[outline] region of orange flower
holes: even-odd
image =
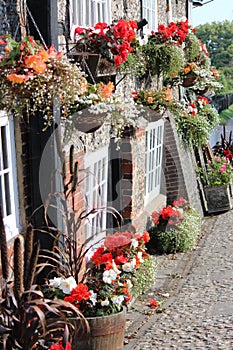
[[[9,46],[7,46],[6,45],[5,50],[6,53],[10,52],[10,50]]]
[[[153,103],[153,97],[148,97],[147,99],[148,103]]]
[[[46,62],[48,59],[49,55],[47,51],[46,50],[42,50],[41,52],[40,50],[38,54],[41,56],[42,60]]]
[[[172,89],[166,89],[164,90],[165,96],[165,100],[168,102],[172,102],[173,97],[172,96]]]
[[[26,68],[32,68],[37,74],[41,74],[45,72],[46,68],[46,64],[43,60],[42,56],[38,54],[36,55],[31,55],[26,57],[25,60],[25,64]]]
[[[9,74],[8,76],[7,74],[7,79],[12,82],[16,84],[21,84],[25,82],[26,81],[26,77],[25,75],[17,74]]]
[[[100,87],[101,89],[101,90],[100,94],[102,98],[107,98],[111,97],[114,89],[114,84],[111,82],[107,83],[109,84],[104,84],[102,83]]]

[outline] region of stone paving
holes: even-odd
[[[233,350],[233,210],[219,215],[205,218],[203,235],[193,252],[158,257],[158,276],[152,289],[136,301],[128,313],[128,317],[124,350],[142,350],[156,349],[163,350],[172,349],[187,350],[191,349],[224,350]],[[148,305],[150,297],[164,301],[158,309],[151,309]]]

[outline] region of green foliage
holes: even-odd
[[[233,60],[233,45],[232,41],[233,33],[233,21],[226,21],[220,22],[214,22],[201,25],[197,26],[197,36],[203,43],[207,45],[208,50],[210,54],[212,65],[216,66],[216,68],[228,66],[232,66]]]
[[[159,76],[163,75],[164,78],[168,78],[178,74],[181,70],[184,64],[184,53],[182,48],[173,44],[157,44],[155,37],[151,37],[146,45],[144,45],[143,50],[146,57],[146,62],[148,69],[153,76],[157,75]]]
[[[185,57],[188,62],[190,62],[196,59],[200,54],[200,46],[199,41],[196,35],[192,32],[188,33],[186,38],[185,41],[185,47],[184,51],[185,53]]]
[[[184,252],[193,248],[198,236],[201,231],[201,224],[202,222],[200,214],[196,210],[189,208],[184,213],[182,222],[178,224],[176,228],[173,228],[167,231],[158,231],[156,227],[154,227],[149,231],[151,239],[149,242],[153,249],[158,252],[163,253],[169,253]]]
[[[175,119],[178,133],[183,142],[184,142],[195,147],[201,147],[205,145],[208,141],[210,134],[214,128],[219,122],[218,112],[210,105],[204,105],[197,115],[193,115],[189,113],[180,113],[179,115],[175,115]]]
[[[233,91],[232,73],[233,65],[233,45],[232,41],[233,35],[233,21],[226,21],[220,22],[214,22],[201,25],[197,26],[197,36],[203,43],[207,45],[208,50],[210,54],[211,64],[217,68],[220,72],[222,76],[220,82],[225,86],[221,92],[228,93]]]
[[[230,105],[229,108],[224,110],[220,112],[219,117],[220,115],[220,124],[221,124],[225,125],[228,121],[229,120],[232,118],[233,118],[233,105]]]
[[[156,278],[157,272],[157,263],[155,257],[151,256],[148,259],[144,260],[144,261],[136,271],[136,275],[134,281],[134,285],[132,291],[132,293],[133,297],[137,297],[141,295],[147,291],[154,283]]]
[[[228,94],[233,92],[233,66],[231,67],[221,67],[219,70],[220,76],[219,81],[223,86],[223,87],[220,92]]]

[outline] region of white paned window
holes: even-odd
[[[0,111],[0,202],[2,210],[3,219],[8,240],[14,236],[18,233],[18,218],[19,220],[18,214],[19,214],[18,210],[17,199],[16,168],[15,151],[14,138],[13,119],[8,117],[4,112]]]
[[[146,130],[146,140],[145,144],[146,164],[145,187],[145,205],[155,198],[160,192],[161,179],[162,163],[163,145],[164,125],[163,121],[160,120],[156,122],[150,123]]]
[[[143,0],[142,12],[143,18],[145,18],[146,19],[148,23],[147,27],[151,30],[157,30],[158,25],[157,6],[157,1],[155,0]]]
[[[73,16],[72,14],[74,24],[82,26],[92,26],[99,22],[102,22],[111,23],[111,1],[109,0],[72,0],[72,4],[73,6],[72,10]]]
[[[86,222],[86,239],[93,238],[93,239],[97,238],[97,240],[105,236],[106,224],[106,217],[107,195],[107,187],[108,165],[108,146],[98,151],[93,153],[86,157],[84,161],[86,170],[85,187],[86,205],[86,209],[89,211],[93,209],[97,209],[97,212],[89,216]]]

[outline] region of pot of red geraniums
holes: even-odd
[[[182,252],[192,248],[201,230],[201,217],[195,210],[190,207],[189,202],[182,197],[180,197],[171,204],[164,207],[158,212],[156,211],[152,212],[151,217],[152,225],[149,231],[150,236],[150,240],[147,244],[148,252],[153,254],[160,253],[171,253]]]
[[[89,54],[97,54],[101,56],[101,59],[97,66],[100,73],[104,73],[106,67],[110,67],[110,72],[113,67],[117,69],[120,65],[126,61],[129,53],[133,51],[133,45],[132,45],[136,38],[137,22],[132,20],[125,20],[121,19],[116,23],[109,25],[107,23],[101,22],[97,23],[94,27],[87,27],[73,26],[74,33],[75,45],[71,52],[73,54],[84,56],[88,58]]]
[[[76,338],[72,343],[72,350],[80,349],[85,350],[97,349],[100,350],[104,349],[123,350],[123,344],[125,325],[125,307],[131,299],[131,295],[130,290],[132,289],[136,270],[148,255],[145,250],[145,244],[149,239],[149,235],[147,231],[142,234],[135,234],[128,232],[116,232],[107,236],[102,244],[91,254],[86,251],[81,250],[80,254],[81,260],[88,258],[83,276],[75,277],[71,275],[67,277],[63,275],[48,280],[47,287],[47,293],[51,296],[61,299],[61,298],[77,307],[85,317],[89,324],[90,328],[90,333],[79,330]],[[76,325],[80,324],[80,320],[73,320]]]

